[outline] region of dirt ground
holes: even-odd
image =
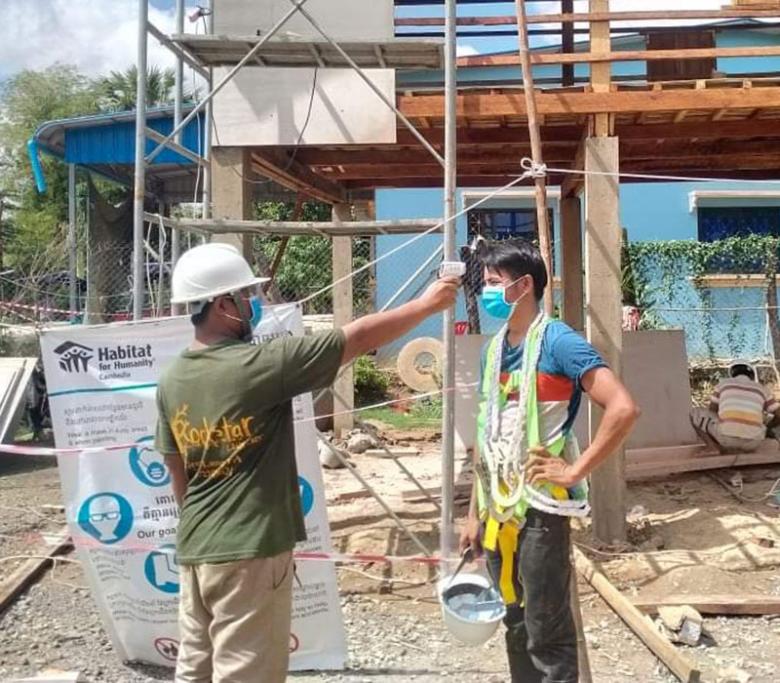
[[[575,529],[575,539],[590,557],[599,561],[606,574],[630,598],[712,594],[780,596],[780,523],[777,510],[765,501],[743,502],[707,475],[690,474],[669,480],[630,485],[629,507],[640,506],[632,517],[632,540],[645,550],[613,555],[595,551],[586,526]],[[350,657],[346,671],[293,674],[289,680],[316,681],[508,681],[501,629],[483,648],[467,649],[451,639],[443,625],[433,588],[436,575],[423,564],[341,566],[338,571]],[[172,680],[171,669],[124,664],[117,660],[87,590],[81,568],[70,555],[0,616],[0,680],[8,681],[52,668],[83,673],[86,681],[134,682]],[[56,467],[51,460],[0,455],[0,576],[8,576],[22,558],[41,551],[41,537],[61,530],[65,518],[55,506],[61,503]],[[679,648],[707,672],[706,681],[740,680],[723,675],[728,670],[756,683],[780,680],[780,618],[704,618],[712,640],[707,646]],[[420,552],[346,469],[324,471],[334,545],[337,551],[411,555]],[[588,585],[580,581],[579,588],[594,682],[669,682],[675,680]],[[438,509],[423,497],[410,493],[416,489],[391,459],[358,454],[352,461],[426,546],[438,547]],[[395,435],[396,440],[421,448],[421,454],[401,459],[426,488],[439,484],[439,453],[434,443],[411,440],[415,435]],[[752,499],[766,493],[780,474],[780,467],[742,469],[743,497]],[[459,498],[459,512],[465,513],[466,497]],[[726,481],[734,472],[718,472]]]

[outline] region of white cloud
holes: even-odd
[[[73,64],[85,73],[93,75],[126,68],[136,62],[137,28],[137,0],[3,0],[0,27],[0,76],[7,76],[23,69],[43,69],[55,63]],[[150,65],[168,66],[174,62],[171,53],[150,36],[148,61]],[[149,20],[165,32],[170,33],[174,27],[174,10],[164,11],[149,6]]]
[[[471,56],[479,54],[478,49],[472,45],[468,44],[457,44],[457,56],[462,57]]]

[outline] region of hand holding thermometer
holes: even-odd
[[[451,277],[462,278],[466,272],[466,264],[460,261],[443,261],[439,267],[438,277],[441,278]]]

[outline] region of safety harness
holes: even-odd
[[[481,519],[485,524],[483,546],[490,551],[500,550],[502,565],[499,586],[506,604],[517,602],[512,573],[514,566],[513,556],[516,551],[528,507],[556,515],[579,517],[589,514],[587,484],[583,482],[570,490],[548,483],[536,486],[525,482],[525,469],[530,448],[541,445],[554,457],[563,457],[571,463],[579,456],[576,440],[572,434],[562,432],[550,438],[542,434],[537,389],[537,372],[544,338],[550,319],[541,312],[530,326],[524,344],[521,369],[510,373],[505,386],[501,385],[501,369],[507,324],[489,342],[480,392],[480,405],[478,423],[478,440],[480,461],[476,468],[478,505]],[[512,419],[512,411],[506,410],[509,394],[518,393],[516,419]]]

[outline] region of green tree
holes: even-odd
[[[18,208],[8,220],[10,227],[4,247],[5,265],[24,270],[31,267],[33,257],[57,242],[60,225],[67,219],[67,169],[63,163],[41,154],[41,161],[49,190],[44,194],[38,194],[34,184],[26,144],[38,127],[46,121],[94,113],[98,111],[98,98],[93,83],[72,66],[56,65],[41,71],[27,70],[20,72],[5,82],[0,89],[0,109],[3,115],[0,125],[0,147],[3,151],[3,162],[0,166],[0,193],[14,196]]]
[[[280,237],[259,237],[255,239],[255,254],[259,253],[267,264],[273,264],[282,245],[284,249],[274,282],[285,301],[298,301],[332,284],[332,255],[330,238],[318,236],[295,236],[286,240]],[[355,314],[359,315],[368,312],[373,304],[372,275],[369,268],[354,276],[353,285]],[[291,221],[295,204],[282,202],[262,202],[256,207],[256,216],[258,220]],[[299,220],[315,222],[331,220],[331,206],[316,202],[304,202]],[[319,314],[332,312],[332,294],[327,290],[304,305],[304,314]],[[370,240],[356,237],[353,241],[353,270],[360,268],[368,261],[370,254]]]
[[[136,66],[132,66],[124,71],[113,71],[107,76],[98,79],[95,84],[100,97],[101,108],[116,111],[125,111],[134,109],[136,105],[136,96],[138,73]],[[173,68],[163,69],[153,66],[147,71],[147,84],[146,93],[147,107],[156,107],[171,104],[174,98],[175,75]],[[192,95],[189,91],[184,91],[184,100],[191,99]]]

